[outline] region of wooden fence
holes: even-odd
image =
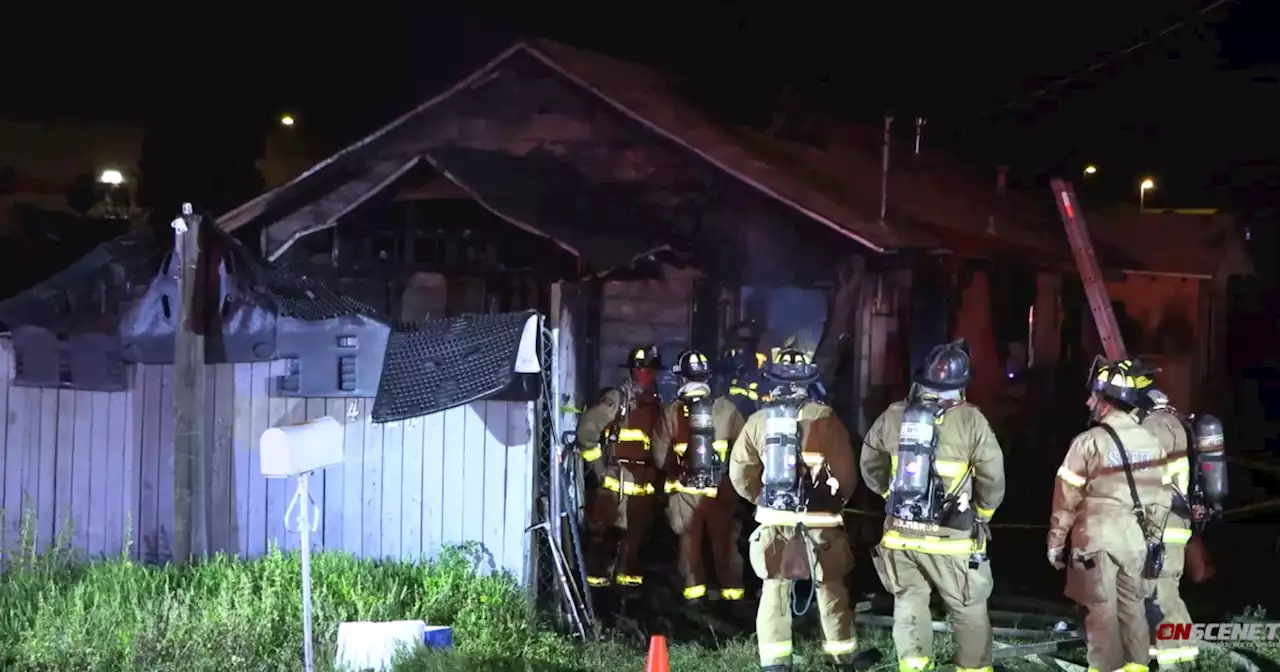
[[[330,415],[345,426],[344,463],[312,476],[311,489],[322,516],[314,545],[368,557],[414,560],[433,556],[442,546],[469,541],[480,542],[495,566],[523,578],[531,544],[525,532],[533,510],[536,443],[531,403],[479,402],[409,421],[379,425],[369,422],[373,399],[279,398],[267,393],[276,376],[284,374],[284,362],[209,365],[206,398],[211,468],[211,542],[215,549],[252,557],[264,554],[273,540],[286,550],[299,547],[294,522],[285,527],[285,513],[296,487],[291,480],[264,479],[259,472],[258,439],[266,428]],[[12,356],[7,341],[0,362],[0,409],[7,411],[7,423],[0,435],[0,504],[4,508],[3,541],[11,549],[25,527],[42,553],[56,541],[92,556],[121,554],[131,540],[130,555],[144,560],[167,560],[173,520],[173,366],[136,366],[130,392],[104,393],[12,387]]]

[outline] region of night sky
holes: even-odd
[[[1214,0],[1149,0],[1121,2],[637,3],[438,2],[334,3],[267,2],[169,6],[161,11],[49,2],[30,12],[49,15],[7,35],[0,52],[18,73],[7,72],[0,114],[33,118],[70,117],[144,122],[149,130],[145,164],[150,200],[203,199],[227,208],[258,191],[253,163],[262,148],[262,134],[285,110],[297,116],[308,132],[336,145],[357,138],[481,64],[521,33],[536,34],[673,70],[687,77],[703,102],[729,121],[747,121],[768,114],[786,88],[797,105],[873,123],[891,109],[907,142],[913,116],[927,116],[926,145],[948,149],[988,165],[1007,162],[1018,180],[1043,180],[1047,172],[1096,163],[1098,190],[1124,200],[1141,174],[1154,174],[1161,184],[1153,206],[1215,205],[1271,172],[1280,150],[1280,135],[1271,130],[1280,108],[1280,47],[1270,37],[1280,18],[1280,2],[1235,0],[1189,21],[1187,26],[1064,86],[1030,96],[1054,80],[1083,70],[1209,5]]]

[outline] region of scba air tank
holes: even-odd
[[[1225,458],[1225,443],[1224,428],[1220,420],[1211,415],[1203,415],[1196,418],[1193,430],[1195,441],[1195,463],[1197,484],[1202,491],[1207,505],[1216,510],[1221,510],[1229,493],[1228,485],[1227,464]]]
[[[765,407],[764,434],[764,447],[762,451],[763,471],[763,505],[770,509],[795,510],[800,504],[800,472],[801,448],[798,407],[792,404],[780,403]]]
[[[932,521],[936,514],[933,504],[933,466],[936,450],[936,430],[935,419],[938,408],[936,404],[923,401],[910,404],[905,410],[899,432],[898,463],[892,487],[890,514],[899,519],[911,521]]]
[[[712,414],[712,401],[704,396],[687,401],[689,412],[689,427],[690,433],[688,453],[688,465],[693,474],[703,480],[714,480],[720,467],[720,461],[714,450],[715,431]]]

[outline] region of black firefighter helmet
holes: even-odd
[[[788,348],[779,350],[764,370],[764,376],[773,382],[803,385],[815,382],[819,377],[817,369],[808,355],[798,349]]]
[[[939,391],[949,391],[962,389],[968,386],[972,376],[970,350],[964,338],[952,342],[936,346],[927,355],[921,367],[916,373],[913,382],[923,387]]]
[[[746,320],[730,327],[725,339],[725,346],[721,354],[721,365],[724,369],[738,373],[759,369],[766,363],[756,354],[760,339],[760,332],[758,324],[755,320]]]
[[[661,370],[661,359],[657,346],[651,345],[632,349],[629,354],[626,362],[622,367],[632,370],[638,369]]]
[[[1089,375],[1089,393],[1095,393],[1111,402],[1119,402],[1131,408],[1143,406],[1146,399],[1146,393],[1153,385],[1153,371],[1139,360],[1128,359],[1108,361],[1096,356]]]
[[[736,347],[753,350],[758,346],[761,336],[761,331],[758,322],[752,319],[748,319],[730,327],[729,332],[726,337],[726,345],[730,347]]]
[[[702,352],[690,349],[682,352],[679,356],[676,372],[683,378],[692,381],[705,381],[710,378],[712,371],[708,359]]]

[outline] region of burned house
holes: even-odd
[[[830,333],[851,338],[827,338],[826,366],[844,371],[838,394],[862,414],[877,412],[886,388],[898,387],[910,364],[897,356],[896,323],[910,312],[912,269],[934,267],[953,272],[938,256],[1051,262],[1066,257],[1048,202],[1039,208],[1001,189],[995,176],[976,175],[942,156],[906,152],[890,161],[887,203],[881,193],[883,138],[878,132],[832,124],[820,148],[774,133],[725,127],[682,97],[678,81],[654,70],[545,41],[519,43],[449,90],[292,181],[220,219],[220,226],[260,245],[264,256],[334,281],[367,301],[382,300],[390,313],[405,316],[530,307],[551,310],[551,282],[562,280],[552,320],[579,346],[572,392],[580,396],[614,380],[627,347],[655,341],[672,354],[689,344],[714,351],[725,324],[749,315],[767,326],[766,348],[802,333],[811,350]],[[912,322],[921,331],[915,351],[949,335],[952,310],[944,303]],[[379,190],[398,194],[372,205]],[[369,277],[357,281],[355,268],[368,269]],[[465,270],[449,260],[467,257]]]
[[[1034,235],[1025,235],[985,180],[976,180],[984,213],[956,222],[948,185],[935,186],[922,162],[895,162],[888,182],[905,193],[933,187],[937,205],[892,198],[881,221],[879,145],[851,132],[828,150],[717,124],[679,96],[676,83],[657,72],[549,42],[518,43],[456,86],[283,185],[217,219],[217,226],[254,249],[226,243],[212,312],[208,398],[214,547],[256,556],[274,541],[289,549],[298,540],[284,529],[285,485],[257,475],[256,437],[273,425],[329,414],[347,424],[347,462],[312,484],[323,511],[322,545],[375,557],[418,557],[451,542],[481,540],[498,565],[522,574],[528,548],[525,534],[556,427],[572,427],[572,412],[615,376],[627,347],[655,341],[671,356],[688,344],[714,351],[726,324],[752,316],[767,326],[766,347],[791,339],[818,352],[835,402],[859,429],[905,384],[908,340],[915,350],[950,333],[948,304],[913,319],[912,270],[941,265],[930,253],[1003,245],[1018,254],[1044,247]],[[5,311],[15,346],[6,401],[15,412],[6,443],[4,493],[10,536],[24,507],[35,510],[42,540],[75,529],[75,545],[91,553],[117,551],[128,526],[149,553],[162,554],[172,515],[172,395],[173,271],[161,245],[147,280],[123,284],[125,301],[67,310],[76,318],[41,322],[20,307],[52,294],[38,287],[12,300]],[[495,333],[528,332],[533,312],[547,316],[556,350],[535,357],[554,371],[549,400],[530,402],[541,391],[515,385],[511,402],[492,398],[501,379],[470,387],[440,378],[427,347],[456,342],[452,360],[492,368],[478,315],[510,316]],[[96,375],[72,366],[70,341],[97,340]],[[377,384],[366,374],[385,340]],[[504,353],[531,339],[502,337]],[[125,366],[109,368],[114,347]],[[906,325],[928,337],[905,338]]]
[[[1071,260],[1049,198],[1007,190],[999,175],[970,170],[938,153],[893,146],[880,130],[824,125],[819,142],[718,124],[681,95],[678,81],[653,70],[547,41],[519,42],[454,86],[279,187],[216,219],[218,228],[241,242],[226,242],[217,296],[207,392],[216,547],[256,556],[274,541],[289,549],[298,539],[283,528],[287,486],[257,475],[256,437],[275,424],[329,415],[346,424],[346,463],[312,479],[322,513],[321,545],[370,557],[416,558],[463,540],[481,541],[495,565],[527,577],[532,555],[525,529],[537,512],[557,431],[574,427],[575,413],[618,376],[627,348],[656,342],[670,361],[685,346],[717,351],[724,328],[747,316],[766,326],[765,349],[789,341],[816,352],[834,404],[857,434],[907,386],[908,373],[933,344],[962,335],[973,344],[977,376],[971,396],[998,421],[1016,421],[1037,364],[1062,343],[1058,285]],[[98,349],[119,348],[124,365],[109,389],[89,387],[82,375],[46,372],[33,384],[24,359],[10,363],[3,501],[11,536],[23,506],[35,509],[43,539],[70,522],[78,546],[93,553],[117,551],[126,524],[157,546],[172,523],[172,361],[164,349],[170,271],[161,250],[114,318],[84,317],[41,322],[0,306],[18,347],[23,326],[45,331],[34,338],[55,351],[86,331],[117,334]],[[12,301],[48,294],[37,287]]]

